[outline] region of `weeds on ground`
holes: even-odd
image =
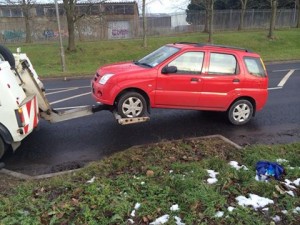
[[[300,178],[300,143],[275,146],[251,146],[244,149],[238,149],[218,138],[194,139],[166,142],[145,146],[135,147],[92,164],[80,171],[72,174],[45,180],[27,182],[0,194],[0,224],[136,224],[152,224],[157,218],[168,215],[168,224],[180,224],[178,220],[185,224],[269,224],[280,217],[279,224],[299,224],[300,214],[296,209],[300,206],[300,188],[293,189],[294,197],[284,191],[288,191],[285,185],[279,181],[261,182],[255,180],[255,163],[260,160],[275,161],[281,158],[288,174],[284,177],[293,180]],[[267,210],[239,206],[236,197],[242,195],[248,197],[250,193],[271,199],[275,202],[266,206]],[[227,163],[233,159],[246,166],[250,170],[236,170]],[[218,172],[216,184],[208,184],[208,169]],[[178,205],[177,211],[171,208]],[[228,207],[234,207],[233,211],[228,210]],[[220,212],[225,214],[218,216]]]

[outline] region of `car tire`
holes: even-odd
[[[7,147],[7,145],[3,140],[1,136],[0,137],[0,158],[2,158],[2,157],[6,151]]]
[[[0,61],[8,61],[11,67],[11,68],[15,68],[15,59],[13,55],[10,50],[6,47],[2,45],[0,45]]]
[[[228,118],[231,123],[235,125],[241,125],[245,124],[250,121],[253,115],[253,106],[251,102],[247,100],[243,99],[239,100],[238,100],[232,104],[228,111]]]
[[[119,115],[123,118],[132,118],[144,116],[147,106],[145,98],[140,94],[136,92],[127,92],[120,97],[118,102],[117,105],[117,111]]]

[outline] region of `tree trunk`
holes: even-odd
[[[25,27],[26,38],[25,41],[27,43],[31,43],[32,41],[31,35],[30,18],[30,7],[29,3],[28,3],[24,0],[22,0],[22,8],[24,17]]]
[[[213,36],[212,38],[213,34],[213,12],[214,4],[214,0],[210,0],[209,13],[209,37],[208,42],[212,44],[213,42]]]
[[[32,43],[31,31],[30,20],[28,17],[24,17],[25,21],[26,38],[25,42],[28,43]]]
[[[145,13],[145,8],[146,6],[145,1],[147,0],[143,0],[142,10],[143,24],[143,47],[146,48],[147,46],[147,21]]]
[[[241,7],[240,22],[238,29],[239,30],[243,30],[244,26],[244,17],[247,5],[247,0],[240,0],[241,2],[242,7]]]
[[[296,28],[300,28],[300,0],[297,0],[298,14],[298,16]]]
[[[68,45],[67,50],[73,52],[71,51],[76,51],[75,40],[75,17],[74,13],[75,13],[76,0],[63,0],[65,10],[66,14],[68,30]]]
[[[209,9],[205,9],[205,24],[203,32],[208,33],[209,33]]]
[[[272,10],[271,14],[270,25],[269,31],[268,38],[273,39],[274,39],[274,32],[276,19],[277,7],[277,0],[271,0],[271,6]]]

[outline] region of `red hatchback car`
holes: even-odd
[[[92,94],[96,101],[109,106],[114,110],[123,118],[128,118],[141,117],[146,115],[150,112],[150,108],[161,108],[184,109],[219,111],[226,111],[230,122],[236,125],[241,125],[247,123],[255,114],[255,112],[261,110],[266,103],[268,95],[268,76],[264,65],[259,55],[249,50],[227,46],[196,43],[182,43],[168,44],[156,50],[138,61],[112,64],[99,68],[92,82]]]

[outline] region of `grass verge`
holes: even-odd
[[[218,138],[211,138],[207,139],[199,138],[153,144],[140,147],[135,147],[113,155],[90,165],[78,172],[45,180],[20,182],[16,181],[18,185],[2,190],[0,196],[0,224],[133,224],[153,224],[159,217],[168,215],[168,224],[187,224],[269,224],[280,218],[279,224],[299,224],[300,214],[297,209],[300,205],[300,186],[290,189],[280,181],[260,182],[255,180],[255,163],[260,160],[275,161],[279,159],[285,159],[284,164],[286,171],[286,178],[292,181],[300,178],[300,143],[286,145],[266,146],[250,146],[244,149],[238,149]],[[271,199],[275,202],[267,206],[265,210],[239,206],[236,197],[241,195],[248,197],[250,193]],[[232,159],[248,167],[250,170],[236,170],[227,163]],[[219,173],[215,184],[208,184],[208,169]],[[216,213],[223,211],[224,215],[218,218]],[[227,207],[234,207],[234,211],[229,211]],[[292,191],[294,196],[289,195],[286,191]],[[176,204],[179,209],[174,211]]]
[[[66,52],[66,62],[67,72],[61,73],[60,51],[59,44],[54,42],[41,44],[17,44],[8,46],[14,52],[17,47],[22,47],[22,51],[28,54],[36,70],[41,77],[78,75],[76,76],[89,75],[93,75],[99,66],[110,63],[138,59],[164,44],[184,41],[187,42],[207,42],[208,36],[204,33],[188,33],[175,36],[159,37],[149,37],[147,49],[142,48],[142,40],[138,39],[106,41],[82,42],[77,42],[77,52]],[[237,46],[251,49],[260,54],[265,61],[290,60],[299,59],[300,45],[299,39],[300,29],[291,29],[287,30],[280,30],[276,31],[276,38],[272,40],[268,39],[266,31],[221,32],[214,33],[214,43],[219,44]]]

